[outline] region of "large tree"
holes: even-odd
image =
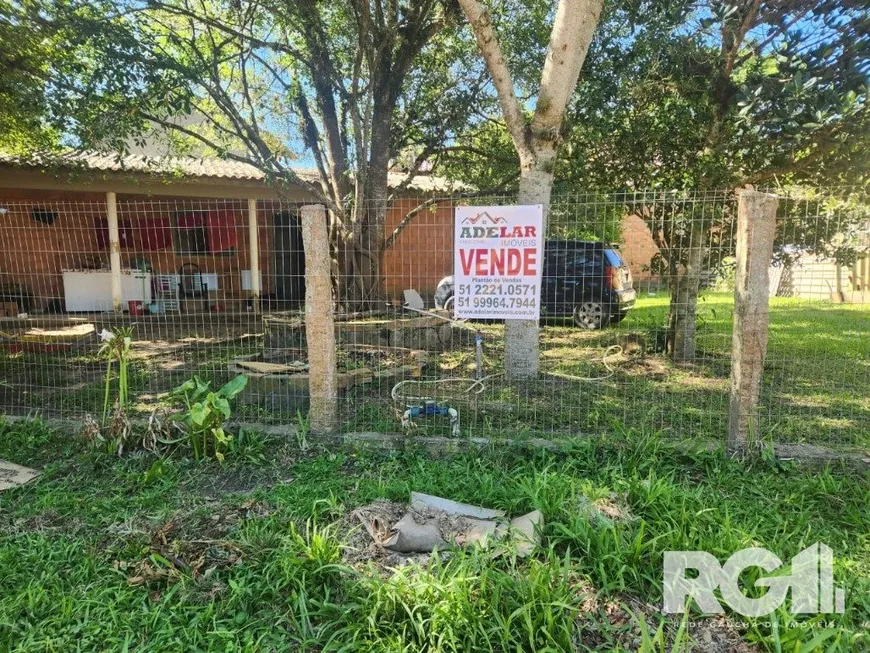
[[[60,26],[51,25],[39,20],[31,20],[30,15],[39,9],[27,0],[0,0],[0,151],[7,155],[25,154],[37,150],[51,150],[58,147],[62,135],[57,128],[57,114],[52,112],[59,107],[50,103],[52,76],[57,73],[67,74],[74,69],[85,54],[71,32]]]
[[[870,146],[870,106],[867,87],[870,64],[870,27],[865,6],[843,0],[819,3],[795,0],[684,1],[656,2],[616,0],[608,3],[567,114],[565,143],[555,164],[555,188],[612,191],[639,190],[625,206],[646,219],[659,246],[662,269],[672,283],[669,346],[676,360],[691,360],[695,355],[695,314],[702,272],[718,265],[731,248],[725,238],[735,217],[728,192],[745,185],[779,186],[796,184],[861,185],[867,183]],[[468,137],[476,147],[454,155],[450,165],[475,173],[474,181],[481,184],[506,173],[511,145],[506,131],[487,121]],[[791,221],[806,226],[789,234],[795,245],[819,244],[819,248],[846,262],[856,251],[829,244],[808,221]],[[804,194],[808,203],[783,202],[783,211],[816,210],[818,199]],[[721,190],[714,203],[686,201]],[[849,210],[850,221],[861,221],[862,212]],[[486,160],[473,154],[483,148],[492,153]],[[514,81],[523,88],[528,80]]]
[[[477,0],[459,0],[473,31],[497,95],[505,125],[519,160],[519,204],[543,204],[545,229],[564,114],[575,87],[602,10],[603,0],[559,0],[555,10],[547,50],[535,95],[535,108],[530,117],[518,98],[511,70],[497,36],[490,11]],[[510,378],[537,378],[539,371],[539,337],[537,320],[507,320],[505,327],[506,356],[505,369]]]
[[[59,128],[77,147],[119,151],[156,129],[172,135],[176,149],[195,144],[200,151],[255,165],[278,189],[292,183],[304,187],[329,208],[336,274],[344,303],[355,309],[377,307],[382,299],[381,266],[384,250],[396,241],[384,233],[388,201],[408,187],[414,175],[463,130],[467,110],[483,88],[483,74],[466,53],[472,44],[458,29],[458,7],[449,0],[391,2],[300,0],[291,3],[272,0],[135,0],[124,5],[57,0],[51,3],[15,5],[21,19],[65,31],[90,48],[89,57],[76,69],[55,77],[49,99],[65,109]],[[411,152],[403,181],[387,183],[391,165]],[[308,159],[316,170],[314,177],[297,175],[290,163],[301,156]]]

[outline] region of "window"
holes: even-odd
[[[237,241],[235,225],[235,217],[231,212],[215,211],[188,211],[175,214],[174,243],[176,253],[191,255],[224,254],[236,253]]]
[[[177,213],[174,217],[175,227],[174,232],[175,238],[174,242],[176,254],[206,254],[210,253],[208,245],[207,222],[207,211],[189,211],[182,213]]]
[[[594,274],[600,265],[600,252],[593,250],[583,249],[585,250],[576,250],[568,253],[565,270],[566,276],[580,276]]]

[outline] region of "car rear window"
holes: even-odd
[[[607,262],[610,266],[617,267],[623,267],[623,262],[619,254],[616,250],[610,249],[605,249],[605,255]]]

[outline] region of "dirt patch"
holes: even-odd
[[[702,390],[728,391],[728,381],[724,379],[706,376],[696,375],[681,375],[671,379],[675,383],[688,388]]]
[[[216,471],[210,470],[196,481],[192,493],[199,495],[217,498],[233,494],[242,494],[247,493],[259,486],[264,485],[264,481],[268,482],[271,478],[264,478],[263,470],[253,467],[234,468],[223,468]]]
[[[178,513],[170,520],[155,528],[142,530],[123,523],[109,529],[124,540],[134,537],[147,541],[147,553],[133,560],[118,559],[113,562],[113,567],[127,576],[127,580],[131,585],[146,587],[158,595],[169,586],[185,577],[193,578],[204,596],[214,598],[223,589],[208,580],[217,570],[242,563],[245,551],[227,536],[243,520],[264,518],[272,513],[271,507],[251,499],[238,506],[229,506],[213,502],[206,504],[206,514]],[[214,507],[213,514],[207,514],[208,507]]]
[[[385,572],[391,568],[414,562],[428,562],[428,555],[424,561],[420,555],[405,555],[392,552],[375,543],[356,515],[347,512],[338,522],[336,526],[338,539],[345,544],[342,553],[342,559],[345,564],[357,568],[363,567],[372,562],[380,571]],[[383,500],[377,500],[356,510],[367,517],[379,516],[392,524],[398,522],[408,509],[407,504]]]
[[[616,521],[625,519],[628,513],[616,503],[614,498],[607,497],[609,498],[602,498],[595,501],[592,504],[600,513],[609,518]]]
[[[643,377],[658,381],[667,379],[673,370],[664,362],[656,357],[644,356],[630,358],[620,369],[622,372],[631,376]]]
[[[612,492],[609,496],[596,499],[594,501],[582,494],[578,499],[578,511],[591,520],[600,520],[608,523],[628,520],[632,518],[631,514],[625,506],[624,501],[620,496]]]
[[[750,645],[742,639],[738,625],[724,616],[716,616],[703,619],[694,619],[689,626],[689,633],[693,640],[693,650],[709,653],[753,653],[761,650],[757,647]]]
[[[15,536],[23,534],[31,534],[51,532],[58,532],[66,535],[80,532],[85,527],[81,519],[67,515],[62,515],[53,509],[49,509],[39,514],[25,518],[18,518],[6,522],[0,521],[0,534]]]

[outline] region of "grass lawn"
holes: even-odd
[[[736,651],[745,643],[770,651],[867,650],[870,613],[870,535],[867,528],[868,478],[838,470],[812,471],[760,461],[747,468],[716,453],[684,454],[659,438],[626,434],[576,443],[570,453],[525,455],[503,450],[439,459],[430,456],[301,452],[295,443],[249,435],[240,439],[224,465],[141,454],[118,459],[88,452],[75,437],[32,422],[0,426],[0,458],[46,470],[41,480],[0,495],[0,650],[41,651],[96,650],[241,650],[466,651],[667,650],[690,637],[698,641],[697,650]],[[819,540],[835,552],[835,584],[847,592],[846,614],[794,618],[783,608],[769,618],[741,621],[692,618],[690,623],[660,616],[663,551],[705,549],[724,561],[732,552],[751,545],[766,547],[785,560]],[[457,553],[394,571],[344,560],[349,511],[379,497],[405,502],[412,489],[518,513],[540,508],[546,519],[541,549],[531,559],[492,559],[481,553]],[[593,515],[588,504],[603,499],[618,507],[620,515]]]

